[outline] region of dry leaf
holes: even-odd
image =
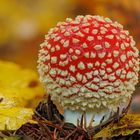
[[[140,133],[140,114],[127,114],[117,123],[112,123],[107,126],[108,127],[103,128],[100,132],[96,134],[94,138],[105,137],[112,137],[121,135],[124,136],[130,135],[137,131],[138,131],[139,135]]]
[[[17,107],[13,107],[11,108],[0,108],[0,130],[14,130],[18,129],[21,125],[32,119],[33,112],[32,109],[23,108]]]
[[[17,65],[13,63],[9,62],[4,62],[0,61],[0,130],[4,130],[6,129],[10,130],[14,130],[18,129],[21,125],[25,123],[29,120],[31,120],[33,112],[33,109],[24,108],[27,107],[27,106],[31,108],[31,103],[37,101],[37,99],[40,100],[40,99],[43,95],[44,94],[43,89],[38,80],[38,76],[37,75],[34,71],[30,70],[23,69],[21,68]],[[34,104],[35,106],[37,105],[35,104]]]
[[[33,100],[33,101],[37,99],[37,97],[42,97],[44,93],[43,89],[41,85],[38,80],[38,76],[34,71],[30,70],[23,69],[21,68],[17,65],[13,63],[9,62],[4,62],[0,61],[0,98],[3,98],[3,100],[8,106],[11,101],[11,105],[20,106],[26,106],[31,103],[28,102]],[[11,97],[11,100],[7,100],[10,99]],[[14,105],[13,103],[14,101]]]

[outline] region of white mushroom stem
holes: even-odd
[[[91,123],[95,126],[99,124],[101,119],[102,119],[104,115],[106,115],[105,119],[106,119],[108,118],[110,113],[109,111],[104,112],[97,114],[96,112],[96,116],[92,111],[87,111],[86,114],[86,126],[88,127],[93,119],[93,123]],[[73,110],[66,109],[64,112],[65,122],[69,122],[74,124],[77,125],[77,120],[81,120],[81,118],[84,113],[82,110],[75,110],[77,111]]]
[[[92,122],[93,122],[92,125],[95,126],[99,125],[99,124],[103,117],[104,117],[104,120],[102,121],[107,121],[105,120],[109,119],[110,113],[111,115],[112,110],[110,110],[112,109],[100,112],[100,109],[99,112],[95,112],[92,110],[87,110],[85,113],[86,119],[85,121],[87,122],[84,122],[86,125],[87,128],[91,123]],[[64,113],[65,122],[69,122],[74,124],[77,125],[77,120],[81,120],[81,118],[84,113],[84,111],[82,110],[74,110],[66,109],[65,108]],[[129,103],[129,101],[127,101],[127,102],[120,105],[119,108],[119,114],[121,113],[123,109],[127,107]]]

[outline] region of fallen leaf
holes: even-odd
[[[19,107],[14,107],[10,108],[0,108],[0,130],[14,130],[18,129],[21,125],[31,120],[32,118],[33,113],[32,109],[23,108]]]
[[[43,89],[41,85],[38,80],[38,75],[32,70],[23,69],[19,66],[18,65],[11,62],[6,62],[0,61],[0,130],[14,130],[18,129],[21,125],[27,122],[32,119],[33,110],[32,108],[33,106],[32,105],[33,103],[35,107],[38,101],[42,98],[43,94],[44,94]]]
[[[105,137],[113,137],[121,135],[124,136],[130,135],[137,131],[138,131],[138,134],[140,134],[140,114],[126,114],[119,122],[115,123],[113,122],[106,127],[102,129],[99,133],[96,134],[94,138]]]
[[[37,73],[32,70],[23,69],[16,64],[15,64],[11,62],[4,62],[0,61],[0,75],[1,73],[0,80],[0,98],[3,97],[5,104],[9,104],[11,102],[12,107],[13,105],[13,100],[14,98],[15,106],[26,106],[30,107],[31,101],[33,101],[37,99],[37,97],[41,97],[39,99],[43,96],[44,92],[42,87],[38,79],[39,79]],[[11,98],[11,99],[9,102],[8,99]]]

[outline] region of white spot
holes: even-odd
[[[92,77],[93,72],[92,71],[87,73],[86,72],[87,79],[91,79]]]
[[[125,47],[123,43],[120,45],[120,46],[122,50],[125,50]]]
[[[87,53],[84,53],[84,56],[87,58],[91,57],[90,56],[89,52],[85,52]]]
[[[84,76],[83,75],[82,83],[86,83],[87,81],[86,77]]]
[[[61,75],[66,77],[68,75],[68,71],[66,69],[65,71],[61,71]]]
[[[124,79],[126,75],[125,74],[121,74],[120,77],[120,78]]]
[[[105,70],[100,70],[100,74],[101,76],[105,74]]]
[[[119,51],[115,50],[113,52],[113,56],[116,57],[118,57],[119,53]]]
[[[120,40],[120,38],[117,34],[116,36],[117,40]]]
[[[53,64],[57,63],[57,57],[51,57],[51,63]]]
[[[79,73],[77,73],[76,77],[78,81],[82,81],[82,75]]]
[[[96,45],[93,47],[97,50],[103,49],[102,48],[102,46],[100,45]]]
[[[111,27],[110,26],[110,24],[105,24],[104,26],[107,28]]]
[[[125,56],[124,54],[120,56],[121,61],[124,62],[125,62],[126,58],[126,54]]]
[[[108,84],[106,81],[102,81],[101,83],[100,81],[100,87],[103,88]]]
[[[106,35],[106,38],[111,39],[115,38],[114,37],[114,35]]]
[[[57,26],[60,26],[64,24],[66,22],[59,22],[58,21]]]
[[[89,33],[89,28],[86,28],[82,30],[86,33]]]
[[[58,45],[55,46],[55,47],[58,52],[60,50],[60,46]]]
[[[74,54],[71,58],[73,59],[71,60],[75,60],[79,58],[75,55]]]
[[[124,33],[127,35],[129,35],[129,31],[128,30],[124,30]]]
[[[115,69],[119,67],[119,63],[115,62],[113,65],[114,70]]]
[[[83,48],[87,48],[87,46],[88,48],[87,43],[84,42],[83,44]]]
[[[114,83],[114,86],[117,87],[120,85],[120,82],[116,80]]]
[[[101,36],[97,36],[98,41],[99,40],[102,40],[102,37]]]
[[[73,28],[74,33],[75,32],[79,30],[79,28],[80,27],[76,26],[74,27]]]
[[[46,56],[48,54],[48,50],[41,49],[40,51],[39,49],[39,55],[45,54]]]
[[[107,30],[105,27],[101,27],[100,30],[101,34],[105,34]]]
[[[64,47],[68,47],[69,45],[69,40],[66,40],[63,45]]]
[[[69,50],[69,53],[73,53],[73,49],[71,47]]]
[[[123,69],[122,72],[122,74],[126,74],[126,70]]]
[[[129,69],[129,65],[127,63],[125,66],[127,70]],[[135,67],[133,68],[134,70],[135,72]]]
[[[105,47],[108,48],[110,47],[110,44],[107,42],[105,42]]]
[[[51,52],[55,52],[55,48],[53,46],[51,49]]]
[[[73,43],[78,43],[79,41],[79,39],[74,38],[72,39]]]
[[[95,64],[95,66],[100,66],[100,62],[96,61]]]
[[[108,93],[112,93],[113,91],[113,87],[112,86],[108,86],[107,85],[106,90]]]
[[[59,81],[60,86],[61,85],[65,85],[65,81],[66,82],[64,79],[60,78]]]
[[[75,66],[73,65],[72,64],[69,68],[70,71],[75,72],[76,70]]]
[[[106,59],[106,61],[109,65],[110,64],[113,62],[112,59]]]
[[[93,82],[99,82],[100,80],[100,79],[95,77],[93,80]]]
[[[59,63],[60,66],[66,66],[68,64],[68,60],[62,62],[61,60]]]
[[[101,52],[103,53],[98,53],[98,57],[100,58],[102,58],[107,54],[105,52]]]
[[[112,20],[106,17],[105,20],[107,22],[112,23]]]
[[[83,62],[81,62],[78,64],[78,68],[81,70],[85,69],[85,66]]]
[[[104,74],[102,78],[103,80],[108,79],[108,75],[106,74]]]
[[[91,86],[92,89],[94,90],[98,90],[99,87],[96,85],[92,83]]]
[[[67,23],[68,22],[71,22],[73,20],[70,18],[66,18]]]
[[[97,71],[96,69],[93,73],[94,76],[98,75],[99,73],[98,69]]]
[[[93,63],[88,63],[87,66],[89,68],[93,68]]]
[[[61,54],[60,57],[61,60],[63,60],[68,56],[65,54]]]
[[[74,20],[70,23],[77,24],[79,24],[79,21],[78,20]]]
[[[70,80],[72,83],[76,81],[75,77],[71,76],[70,75]]]
[[[122,29],[123,29],[123,26],[117,22],[113,23],[118,27]]]
[[[68,86],[71,86],[71,82],[70,81],[66,81],[65,85],[66,83],[66,86],[70,87]]]
[[[70,36],[70,32],[66,31],[64,34],[64,36]]]
[[[128,63],[130,67],[133,67],[134,65],[130,59]]]
[[[97,29],[93,29],[92,32],[93,34],[97,34],[98,32],[98,30]]]
[[[51,76],[56,76],[56,70],[55,69],[51,69],[49,72]]]
[[[125,35],[123,34],[122,34],[119,36],[123,39],[125,39]]]
[[[101,65],[101,68],[105,68],[106,67],[106,63],[103,62]]]
[[[79,30],[76,34],[81,37],[85,36],[83,35],[85,34],[82,34]]]
[[[96,57],[96,53],[92,52],[91,51],[90,58],[95,58]]]
[[[127,79],[132,78],[132,73],[130,72],[128,72],[126,76],[126,78],[129,78]]]
[[[128,47],[129,47],[129,43],[124,42],[125,46]]]
[[[133,48],[136,44],[134,40],[133,39],[132,37],[130,44]]]
[[[61,41],[61,44],[64,44],[65,40],[63,39],[61,39],[60,43]]]
[[[121,72],[121,69],[117,69],[119,70],[116,70],[116,75],[119,76],[120,76]]]
[[[51,39],[55,38],[56,36],[56,34],[51,34]]]
[[[83,23],[82,26],[83,27],[89,26],[91,24],[87,23]]]
[[[115,29],[110,30],[112,31],[112,33],[116,34],[117,32],[117,30]]]
[[[77,49],[76,48],[75,53],[78,55],[82,54],[81,53],[81,51]]]
[[[108,73],[112,72],[112,69],[110,68],[108,68],[106,69]]]
[[[94,26],[97,27],[98,27],[98,25],[97,21],[94,21]]]
[[[45,58],[46,60],[50,60],[50,54],[48,54]]]
[[[94,37],[92,36],[88,36],[87,39],[89,41],[93,41],[94,39]]]

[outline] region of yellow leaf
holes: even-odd
[[[18,129],[21,125],[32,119],[33,111],[33,109],[25,108],[26,107],[33,107],[30,105],[38,100],[36,99],[40,100],[40,99],[43,95],[44,94],[43,89],[40,83],[39,83],[37,74],[34,71],[30,70],[23,69],[17,65],[13,63],[9,62],[4,62],[0,61],[0,130],[4,130],[6,129],[10,130],[14,130]],[[36,106],[36,104],[33,105]]]
[[[94,138],[105,137],[112,137],[121,135],[124,136],[130,135],[137,131],[138,131],[139,135],[140,133],[140,114],[127,114],[117,123],[113,123],[113,122],[106,127],[102,129],[99,133],[96,134]]]
[[[18,129],[21,125],[31,120],[32,118],[33,113],[32,109],[23,108],[17,107],[13,107],[11,108],[0,108],[0,130],[6,130],[4,129],[10,130],[14,130]]]
[[[33,70],[29,70],[23,69],[17,65],[13,63],[9,62],[4,62],[0,61],[0,98],[2,97],[7,99],[2,100],[7,104],[11,103],[13,107],[13,100],[14,98],[14,102],[15,106],[24,106],[30,104],[28,101],[35,100],[37,96],[38,97],[42,97],[42,96],[44,93],[43,89],[41,85],[38,80],[38,76]],[[8,101],[9,98],[11,98],[11,101]]]

